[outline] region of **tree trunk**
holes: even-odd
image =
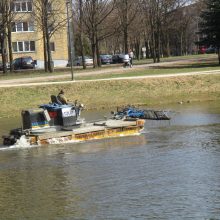
[[[44,49],[43,47],[44,51],[44,68],[45,72],[48,72],[48,64],[47,59],[48,61],[47,52],[47,46],[46,42],[45,31],[43,31],[43,41]]]
[[[54,70],[52,63],[52,58],[50,44],[50,39],[48,27],[48,18],[49,17],[45,16],[45,41],[46,45],[47,59],[48,71],[52,73]]]
[[[218,54],[219,66],[220,64],[220,48],[218,48]]]
[[[7,65],[6,67],[7,61],[7,56],[6,41],[6,30],[3,30],[1,40],[2,57],[3,73],[7,73]]]
[[[157,33],[156,37],[157,35],[156,44],[157,42],[156,48],[157,46],[157,50],[156,57],[157,55],[157,60],[158,64],[160,62],[161,46],[161,25],[160,18],[159,7],[158,5],[157,12],[157,27],[156,29]]]
[[[0,3],[1,9],[1,14],[0,21],[1,31],[0,35],[2,54],[1,52],[2,57],[3,73],[6,73],[7,71],[7,65],[6,67],[7,61],[7,45],[6,47],[7,39],[7,34],[6,30],[7,26],[7,1],[3,1]]]
[[[8,3],[7,5],[7,19],[6,17],[7,21],[7,25],[8,35],[7,33],[8,47],[9,58],[10,66],[10,72],[14,71],[13,70],[13,64],[12,66],[13,60],[12,44],[12,36],[11,25],[12,17],[12,13],[11,8],[10,10]]]
[[[181,31],[180,40],[180,56],[182,56],[183,52],[183,35]]]
[[[140,39],[136,39],[135,46],[135,54],[137,59],[140,60]]]
[[[96,55],[97,63],[98,67],[101,67],[100,53],[99,46],[98,32],[96,28],[95,33],[96,47]]]
[[[10,68],[10,72],[14,71],[13,70],[13,64],[12,66],[13,60],[12,45],[12,41],[11,30],[11,26],[12,25],[8,24],[8,36],[7,34],[8,40],[8,48],[9,56]]]
[[[80,36],[80,51],[81,49],[80,53],[81,51],[82,61],[83,69],[86,69],[84,54],[84,50],[83,39],[83,33],[82,29],[83,21],[83,12],[82,7],[83,7],[82,3],[83,4],[82,0],[79,0],[79,13],[80,11],[79,19],[80,23],[79,21],[79,28],[80,34],[79,32]]]
[[[82,60],[83,69],[86,69],[85,58],[84,52],[84,48],[83,41],[82,32],[80,32],[80,49]]]
[[[92,49],[93,63],[93,68],[96,68],[97,67],[97,63],[96,48],[96,44],[94,40],[94,39],[93,37],[91,44]]]
[[[125,54],[128,54],[128,29],[126,24],[126,27],[124,29],[124,48]]]
[[[96,55],[98,67],[101,67],[100,52],[99,49],[99,42],[97,36],[96,38]]]
[[[51,71],[51,74],[54,70],[52,63],[52,58],[50,44],[50,40],[48,32],[46,35],[47,52],[48,60],[47,58],[48,62],[48,69],[50,73]]]
[[[165,35],[165,42],[166,40],[165,44],[166,52],[166,57],[170,57],[170,48],[169,35],[167,32]]]
[[[125,0],[125,4],[124,19],[124,31],[123,29],[124,35],[124,50],[125,54],[128,54],[128,0]]]
[[[147,40],[145,41],[146,53],[146,59],[150,58],[150,51],[149,44],[149,40]]]
[[[158,28],[157,39],[157,50],[156,55],[158,64],[160,61],[160,56],[161,48],[160,35],[160,31]]]
[[[151,48],[152,52],[151,55],[152,53],[153,62],[156,63],[156,54],[155,41],[155,34],[153,29],[152,34],[152,39]]]

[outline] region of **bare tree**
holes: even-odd
[[[6,54],[6,38],[7,30],[6,26],[7,28],[6,11],[6,6],[7,2],[6,0],[2,0],[0,3],[0,12],[1,12],[0,16],[1,14],[0,23],[1,21],[0,26],[1,24],[0,29],[0,33],[1,49],[2,61],[3,69],[3,73],[5,73],[7,72],[6,63],[7,59]]]
[[[2,61],[3,69],[3,73],[6,73],[7,71],[7,65],[6,67],[7,59],[7,33],[8,15],[8,1],[6,0],[2,0],[0,3],[0,17],[1,15],[0,22],[0,35],[1,49]]]
[[[123,35],[124,47],[124,52],[127,53],[128,53],[129,46],[128,45],[129,33],[129,29],[136,16],[139,9],[139,1],[127,0],[119,0],[117,1],[117,5],[118,15],[120,20],[119,21]]]
[[[83,69],[86,69],[85,61],[84,46],[84,29],[85,29],[83,25],[85,24],[83,23],[84,13],[83,9],[84,1],[82,0],[76,0],[74,3],[74,5],[73,10],[75,7],[74,14],[74,18],[76,25],[76,29],[75,27],[76,33],[75,32],[76,40],[76,44],[75,48],[78,49],[78,54],[82,57],[82,61]]]
[[[99,57],[100,54],[99,43],[106,38],[114,34],[117,28],[115,27],[114,22],[109,20],[110,19],[114,19],[113,15],[112,17],[110,16],[114,14],[115,4],[115,0],[86,0],[88,1],[84,1],[83,8],[83,18],[85,29],[85,31],[90,40],[91,44],[93,59],[94,63],[94,67],[99,66],[101,66],[101,63]]]

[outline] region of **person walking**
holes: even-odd
[[[132,68],[133,62],[134,54],[132,50],[130,48],[129,52],[130,64]]]

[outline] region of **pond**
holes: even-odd
[[[146,127],[142,135],[137,136],[116,138],[63,145],[57,145],[42,147],[33,147],[1,148],[0,153],[0,212],[1,219],[95,219],[218,219],[220,210],[220,105],[216,101],[207,103],[186,103],[182,105],[165,106],[171,111],[172,121],[146,121]],[[12,128],[19,126],[20,122],[17,118],[7,119],[0,119],[0,135],[5,134]],[[109,112],[105,111],[95,112],[84,112],[84,117],[88,120],[101,119],[104,115],[109,116]]]

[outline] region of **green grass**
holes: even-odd
[[[180,60],[195,59],[199,60],[202,59],[216,59],[217,61],[217,54],[199,54],[197,55],[190,55],[180,56],[176,56],[164,57],[159,60],[162,62],[176,61]],[[139,60],[134,60],[134,65],[146,64],[153,63],[153,60],[151,59],[141,59]]]
[[[69,100],[73,100],[77,99],[85,104],[88,109],[97,108],[97,109],[115,107],[129,104],[134,105],[144,105],[153,106],[160,105],[182,101],[199,101],[220,100],[220,74],[213,75],[182,76],[169,78],[148,78],[144,79],[99,81],[83,81],[74,83],[62,84],[25,87],[0,88],[0,101],[1,105],[0,112],[0,117],[10,117],[14,115],[19,115],[22,109],[37,107],[40,104],[50,102],[50,95],[56,95],[60,89],[64,89]],[[186,63],[172,64],[164,66],[157,65],[153,67],[148,66],[137,68],[133,68],[124,70],[121,65],[114,67],[107,66],[97,70],[109,69],[114,71],[106,73],[92,73],[92,75],[87,75],[84,73],[96,71],[91,68],[86,70],[78,69],[73,71],[79,75],[75,76],[75,80],[83,80],[100,79],[124,77],[140,76],[170,74],[175,74],[187,72],[194,72],[214,70],[220,70],[219,66],[216,59],[210,59],[209,55],[207,59],[201,60],[197,59]],[[41,71],[31,71],[15,73],[5,76],[0,75],[0,80],[7,79],[45,76],[62,75],[61,79],[49,80],[45,78],[45,81],[65,81],[71,78],[70,69],[58,70],[53,73],[45,73]],[[37,81],[42,82],[42,79]]]
[[[76,79],[81,80],[103,79],[113,78],[128,77],[141,76],[154,75],[173,74],[183,73],[190,72],[205,71],[216,70],[220,70],[220,66],[215,66],[217,67],[209,67],[191,68],[184,68],[158,69],[151,69],[139,70],[135,70],[131,72],[119,73],[108,73],[100,75],[88,76],[82,76],[76,77]]]
[[[166,67],[168,69],[178,69],[182,68],[184,72],[188,71],[192,71],[191,68],[200,69],[209,67],[207,66],[208,64],[210,68],[216,68],[217,62],[217,55],[213,54],[202,54],[204,55],[199,55],[183,56],[164,58],[161,58],[161,62],[174,61],[189,59],[192,59],[192,62],[187,66],[181,65],[170,67]],[[71,79],[71,73],[70,68],[64,68],[60,69],[55,69],[55,73],[45,73],[45,72],[41,70],[37,70],[17,71],[12,73],[8,72],[7,74],[0,73],[0,80],[14,79],[19,78],[27,78],[29,77],[34,78],[46,76],[50,76],[65,75],[65,78],[69,76]],[[118,64],[116,65],[104,65],[100,68],[95,69],[91,67],[89,67],[85,70],[80,67],[74,67],[74,74],[78,74],[83,76],[77,77],[75,78],[82,79],[100,78],[100,76],[88,77],[84,77],[83,74],[88,72],[92,72],[111,69],[115,71],[117,69],[121,70],[122,68],[122,64]],[[143,59],[141,60],[134,60],[134,66],[138,65],[147,64],[153,63],[152,59]],[[165,72],[165,66],[162,71],[158,70],[158,72],[154,71],[150,71],[156,74],[160,74],[167,73],[167,72],[166,70]],[[106,74],[102,74],[102,78],[112,77],[112,74],[105,73]],[[125,74],[115,73],[113,75],[117,77],[126,76]],[[130,73],[126,73],[128,77],[133,75]],[[144,74],[142,70],[140,70],[140,75]],[[150,74],[148,70],[146,70],[146,74]],[[162,69],[161,67],[155,67],[158,69]],[[136,75],[139,72],[135,71],[134,71]],[[184,70],[185,68],[189,70]],[[191,63],[194,62],[194,64]],[[54,80],[57,81],[59,80]]]
[[[65,90],[67,98],[73,101],[76,99],[85,104],[87,109],[98,108],[96,109],[107,108],[112,108],[129,104],[134,105],[146,105],[150,107],[172,103],[176,103],[179,101],[187,102],[217,100],[219,101],[220,97],[220,75],[217,74],[213,75],[207,75],[185,76],[168,78],[123,80],[99,81],[86,81],[75,83],[41,86],[24,87],[0,88],[1,97],[0,98],[1,105],[0,112],[0,117],[9,117],[15,115],[19,115],[22,109],[32,108],[36,107],[40,104],[50,102],[50,95],[54,94],[56,95],[61,89]]]
[[[119,69],[119,71],[117,72],[98,74],[96,74],[88,76],[83,76],[83,74],[79,74],[81,75],[75,77],[76,80],[88,80],[103,79],[114,78],[129,77],[142,76],[153,75],[174,74],[190,72],[208,71],[215,70],[220,70],[220,66],[217,64],[207,64],[203,63],[201,64],[189,64],[181,66],[174,66],[158,67],[154,67],[143,69],[127,69],[127,71],[123,71],[123,68]],[[60,78],[62,79],[50,80],[53,81],[64,81],[67,79],[65,78]]]

